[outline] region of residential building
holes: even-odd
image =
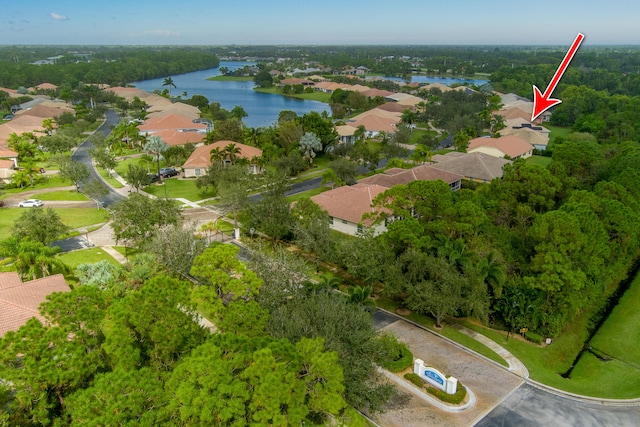
[[[232,141],[224,140],[208,145],[204,145],[197,148],[186,161],[182,167],[185,177],[198,177],[206,174],[208,169],[212,165],[211,158],[211,152],[215,149],[222,151],[231,144],[235,144],[236,148],[240,150],[236,157],[247,160],[250,172],[256,174],[262,171],[261,167],[257,164],[257,160],[262,157],[262,151],[261,149]],[[224,163],[230,163],[230,159],[226,159]]]
[[[0,337],[4,336],[7,332],[17,330],[26,323],[30,319],[34,317],[45,323],[45,318],[40,314],[38,309],[41,303],[45,301],[47,296],[55,292],[69,292],[70,288],[66,282],[63,275],[58,274],[39,279],[22,282],[19,275],[14,272],[0,272]]]
[[[430,167],[444,171],[460,175],[467,180],[483,183],[487,183],[496,178],[501,178],[503,175],[503,169],[504,165],[512,163],[510,160],[493,156],[478,152],[470,153],[465,153],[452,151],[444,155],[435,155],[431,158],[434,163]]]
[[[328,212],[330,220],[329,225],[331,229],[354,236],[363,231],[363,227],[369,227],[373,225],[373,219],[362,219],[365,213],[375,213],[372,203],[376,196],[387,190],[387,188],[378,185],[356,184],[357,185],[339,187],[312,197],[311,200],[323,209]],[[374,227],[374,234],[380,234],[387,230],[384,224],[376,224]]]
[[[386,223],[374,223],[373,218],[362,218],[367,214],[375,214],[379,210],[371,205],[375,197],[393,186],[407,184],[414,181],[423,180],[442,180],[448,184],[453,192],[460,189],[462,176],[442,170],[435,169],[428,165],[422,165],[409,169],[391,168],[382,173],[360,180],[356,185],[339,187],[310,198],[330,215],[330,228],[346,234],[356,235],[366,227],[373,227],[374,234],[380,234],[386,231]],[[383,209],[378,212],[385,212]]]
[[[508,135],[497,138],[483,137],[472,139],[469,143],[467,153],[480,152],[496,157],[508,158],[514,160],[520,158],[526,158],[532,156],[534,147],[523,139],[515,135]]]

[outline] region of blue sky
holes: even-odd
[[[587,36],[583,45],[640,44],[640,2],[627,0],[554,0],[509,0],[482,1],[474,0],[340,0],[309,1],[305,0],[188,0],[182,1],[152,0],[0,0],[0,44],[55,44],[162,45],[287,44],[471,44],[570,45],[579,31]]]

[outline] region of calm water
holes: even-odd
[[[211,102],[218,102],[221,106],[229,111],[238,105],[242,106],[249,115],[243,120],[246,125],[252,127],[270,126],[277,121],[279,113],[283,110],[291,110],[300,115],[313,111],[326,111],[331,113],[329,105],[322,102],[290,98],[279,95],[261,93],[253,90],[254,85],[253,81],[241,82],[215,81],[205,80],[210,77],[220,75],[219,68],[218,68],[171,76],[177,88],[171,88],[173,95],[181,95],[186,92],[186,99],[197,94],[205,96]],[[455,83],[467,83],[477,85],[481,85],[487,82],[486,80],[463,79],[425,76],[412,76],[412,81],[424,83],[441,83],[447,85]],[[131,83],[141,89],[151,92],[156,89],[163,90],[162,84],[165,78],[154,79]],[[230,70],[256,65],[252,62],[237,62],[221,61],[219,67],[225,66]]]
[[[475,85],[480,86],[484,84],[488,83],[488,80],[474,79],[466,79],[443,77],[430,76],[416,75],[412,75],[412,82],[427,83],[440,83],[448,86],[457,83],[467,83],[471,85]]]
[[[331,113],[329,105],[322,102],[290,98],[279,95],[261,93],[253,90],[254,85],[253,81],[243,82],[211,81],[206,79],[213,76],[220,75],[219,68],[218,68],[171,76],[177,88],[171,88],[172,95],[182,95],[183,92],[187,91],[187,98],[197,94],[205,96],[211,102],[219,102],[222,108],[229,110],[238,105],[242,106],[249,115],[242,120],[248,127],[256,127],[269,126],[277,121],[279,113],[283,110],[291,110],[300,115],[313,111],[321,112],[326,110]],[[160,78],[131,83],[138,88],[151,92],[156,89],[163,90],[162,84],[165,78]],[[251,62],[231,62],[221,61],[219,67],[225,66],[231,70],[241,68],[247,65],[256,65]]]

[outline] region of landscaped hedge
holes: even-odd
[[[443,402],[454,404],[459,404],[463,402],[467,394],[467,389],[459,381],[457,384],[457,389],[455,394],[449,394],[435,387],[431,386],[421,378],[418,374],[412,373],[407,373],[403,377],[415,385],[420,388],[426,388],[428,393],[433,395]]]
[[[527,332],[524,334],[526,339],[537,344],[542,344],[543,340],[543,337],[535,333],[531,332]]]
[[[418,374],[414,373],[408,373],[404,375],[405,376],[403,377],[411,382],[415,385],[421,388],[425,386],[425,382],[424,381]]]
[[[380,349],[377,361],[379,365],[388,370],[395,373],[400,372],[413,364],[413,355],[406,345],[398,340],[394,334],[382,333],[378,338]]]
[[[406,345],[399,343],[398,350],[400,357],[395,360],[388,360],[383,363],[383,367],[388,370],[395,373],[400,372],[412,365],[413,361],[413,355]]]
[[[466,388],[459,381],[457,384],[457,389],[455,394],[449,394],[437,388],[433,387],[428,387],[427,392],[437,397],[442,401],[453,404],[459,404],[465,399],[467,392]]]

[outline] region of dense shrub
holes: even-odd
[[[414,384],[415,385],[421,388],[425,386],[425,382],[424,381],[418,374],[414,373],[408,373],[404,375],[404,378],[408,380]]]
[[[413,364],[413,355],[406,345],[398,341],[394,335],[388,334],[384,334],[380,336],[379,340],[381,344],[381,352],[378,363],[388,370],[395,373],[402,371]]]
[[[453,404],[459,404],[465,399],[467,392],[466,388],[458,381],[457,389],[455,394],[449,394],[437,388],[433,387],[428,387],[427,392],[435,396],[442,401]]]
[[[524,335],[526,339],[537,344],[541,344],[543,341],[543,337],[535,333],[531,332],[526,332]]]

